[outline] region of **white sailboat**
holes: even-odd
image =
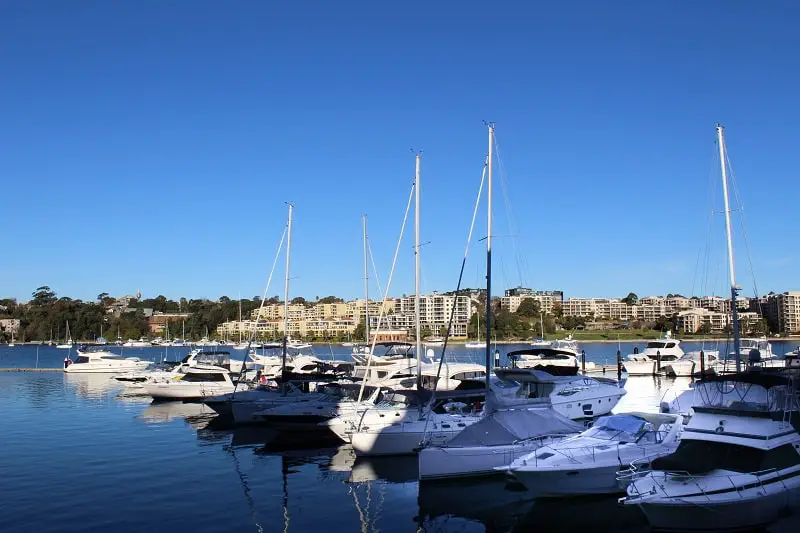
[[[56,348],[61,349],[71,349],[74,344],[69,331],[69,321],[66,321],[66,327],[65,342],[56,346]]]
[[[470,349],[485,349],[487,345],[486,341],[481,341],[480,336],[480,318],[479,314],[476,314],[477,320],[477,340],[473,341],[467,341],[465,344],[465,348]]]
[[[13,347],[15,346],[14,337],[14,332],[12,329],[11,334],[11,340],[8,344],[8,347]]]
[[[768,525],[800,502],[800,435],[797,421],[800,414],[796,377],[791,371],[762,365],[761,354],[757,347],[748,356],[749,369],[741,373],[742,355],[738,313],[736,302],[739,288],[736,284],[727,177],[727,164],[723,128],[718,124],[717,131],[723,188],[733,331],[735,373],[706,377],[695,386],[692,417],[684,430],[681,443],[675,453],[653,463],[652,470],[644,470],[628,484],[627,497],[620,500],[624,505],[639,505],[654,529],[731,530],[754,529]]]

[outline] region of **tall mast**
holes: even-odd
[[[738,311],[736,305],[737,295],[739,289],[736,284],[730,214],[727,173],[726,154],[723,126],[717,123],[717,132],[720,158],[723,189],[726,231],[730,281],[731,285],[731,308],[733,325],[734,345],[734,349],[737,373],[741,370],[740,353],[740,333],[738,315]]]
[[[415,252],[415,318],[416,346],[415,348],[417,360],[417,390],[422,388],[421,368],[422,362],[422,341],[421,337],[420,302],[420,171],[421,155],[417,153],[415,165],[415,244],[414,248]]]
[[[492,264],[491,255],[492,229],[492,198],[493,164],[494,125],[491,122],[488,126],[489,136],[487,196],[487,256],[486,279],[486,315],[485,319],[486,327],[486,345],[485,360],[486,374],[485,378],[487,393],[488,395],[492,365],[491,348],[491,268]]]
[[[242,306],[241,293],[239,293],[239,323],[237,328],[239,331],[239,342],[241,345],[242,339],[242,324],[241,326],[242,318]]]
[[[367,256],[368,252],[367,247],[367,216],[362,214],[363,236],[363,257],[364,279],[365,310],[365,340],[366,344],[370,344],[369,306],[368,287],[368,269]]]
[[[285,372],[287,352],[288,329],[289,319],[289,291],[290,269],[291,232],[292,224],[293,204],[289,203],[288,208],[287,239],[285,270],[284,305],[284,331],[282,351],[282,376],[285,377]],[[281,385],[282,390],[285,391],[285,378]]]

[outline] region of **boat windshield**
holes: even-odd
[[[655,342],[648,342],[646,348],[651,349],[658,349],[665,348],[666,344],[666,343],[662,342],[658,342],[654,341]]]
[[[181,381],[188,382],[222,382],[226,381],[225,377],[226,377],[223,373],[203,372],[191,372],[184,375]]]
[[[782,411],[790,407],[790,400],[792,396],[786,386],[774,386],[769,388],[753,383],[734,381],[711,381],[696,384],[695,400],[699,406],[713,408],[730,409],[740,411],[761,412]]]
[[[653,430],[652,425],[642,418],[631,415],[614,415],[600,417],[591,428],[584,432],[581,436],[604,440],[615,440],[625,442],[636,442],[648,429]]]

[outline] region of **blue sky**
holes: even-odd
[[[704,2],[404,2],[391,7],[370,2],[97,2],[5,2],[0,9],[0,169],[4,225],[0,238],[0,295],[27,299],[34,287],[47,283],[61,295],[87,299],[101,292],[196,297],[262,293],[286,215],[285,201],[296,203],[291,292],[295,295],[357,297],[361,292],[361,213],[368,213],[372,245],[382,281],[386,280],[414,168],[413,150],[422,150],[423,290],[451,290],[455,285],[486,147],[484,120],[496,121],[506,196],[498,176],[495,189],[496,239],[495,288],[522,284],[542,289],[563,289],[568,296],[726,292],[722,216],[715,214],[709,235],[709,211],[721,208],[714,124],[722,122],[745,214],[747,237],[759,291],[800,289],[796,210],[799,193],[797,141],[800,6],[791,2],[708,1]],[[412,232],[408,231],[393,285],[392,294],[413,293]],[[464,284],[483,284],[483,243],[474,244]],[[737,223],[737,264],[745,294],[753,291],[742,234]],[[708,267],[695,266],[711,241]],[[486,235],[483,208],[477,237]],[[282,284],[275,282],[268,293],[282,293]]]

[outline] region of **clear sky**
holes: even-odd
[[[744,210],[748,241],[759,291],[800,289],[798,103],[800,72],[800,3],[787,1],[565,2],[378,2],[46,1],[10,0],[0,4],[0,184],[3,226],[0,235],[0,295],[27,299],[35,287],[46,283],[60,294],[89,300],[99,293],[208,297],[261,294],[291,201],[296,203],[292,261],[292,295],[357,297],[362,293],[361,213],[369,214],[372,249],[385,285],[414,169],[413,150],[423,150],[422,178],[423,290],[454,289],[487,144],[484,120],[495,120],[503,172],[495,187],[496,238],[495,288],[522,284],[540,289],[563,289],[567,296],[725,292],[722,217],[715,214],[709,239],[709,211],[721,208],[714,125],[722,122]],[[414,293],[411,231],[404,242],[392,294]],[[484,242],[475,242],[464,284],[482,286]],[[737,222],[737,264],[745,294],[753,292],[742,233]],[[696,266],[711,241],[710,260]],[[282,283],[275,281],[268,293],[282,294]],[[482,213],[476,238],[487,234]]]

